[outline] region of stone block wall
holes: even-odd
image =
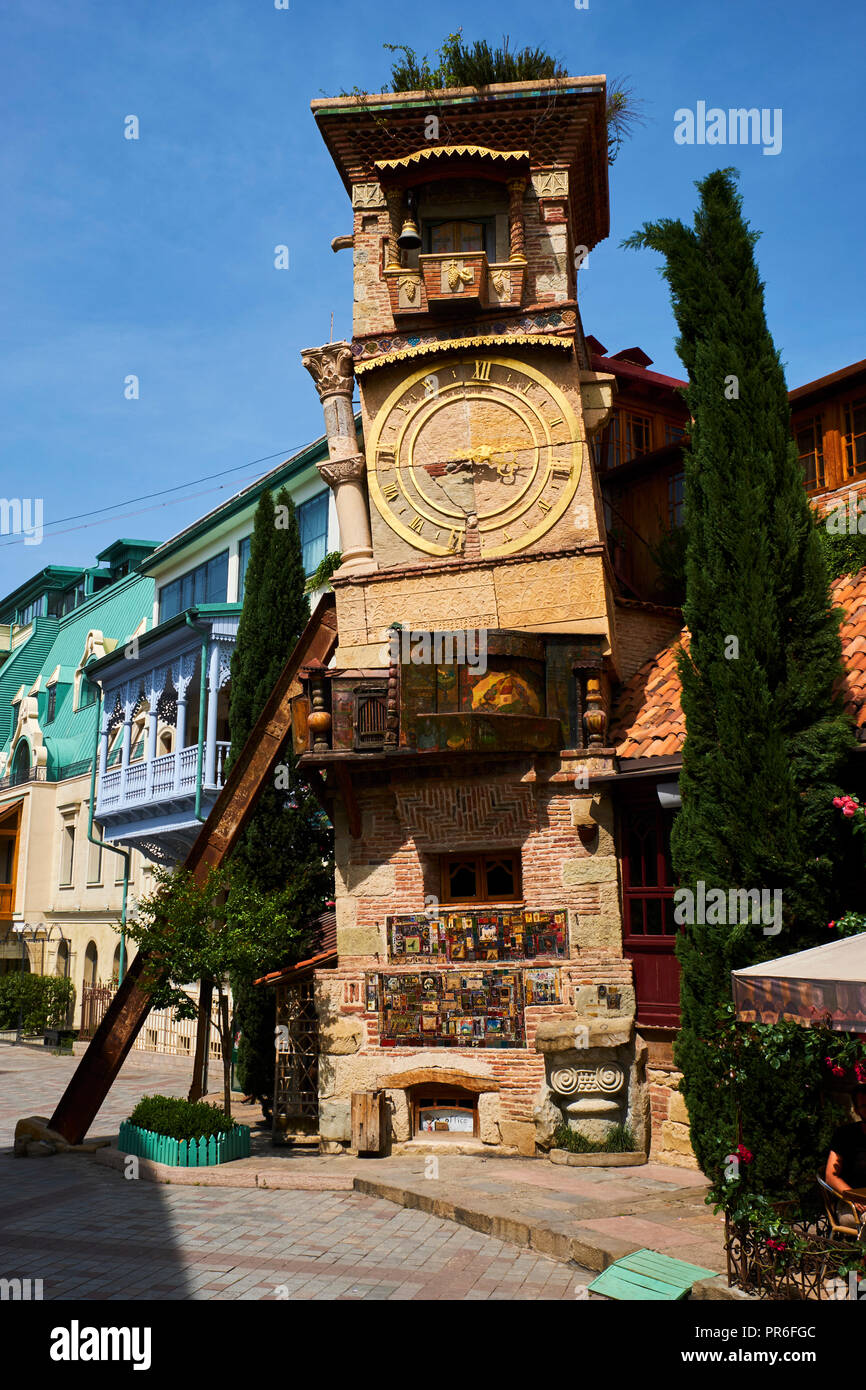
[[[683,1097],[678,1087],[683,1075],[674,1068],[649,1066],[647,1074],[651,1113],[651,1140],[650,1157],[654,1160],[681,1167],[696,1169],[698,1165],[689,1138],[688,1114]]]
[[[339,968],[318,974],[324,1051],[320,1063],[320,1092],[330,1128],[353,1090],[386,1087],[387,1076],[417,1065],[489,1077],[500,1088],[479,1107],[483,1141],[530,1153],[535,1151],[534,1107],[545,1082],[544,1058],[534,1050],[538,1023],[575,1010],[609,1013],[597,991],[601,984],[619,990],[617,1017],[635,1013],[630,963],[622,958],[618,890],[610,805],[599,804],[597,833],[586,847],[573,823],[571,781],[537,779],[529,759],[502,774],[480,773],[455,779],[395,775],[391,784],[357,789],[362,835],[352,840],[342,812],[337,813],[336,901]],[[424,966],[388,966],[385,923],[390,914],[424,911],[440,893],[438,854],[471,849],[521,849],[524,906],[568,909],[570,954],[561,961],[562,1003],[525,1007],[526,1046],[514,1049],[381,1047],[377,1014],[366,1012],[365,976],[368,971],[415,972]],[[403,1100],[391,1095],[394,1137],[409,1124]],[[329,1051],[331,1037],[340,1037],[340,1052]],[[349,1052],[349,1032],[357,1042]]]

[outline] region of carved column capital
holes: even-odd
[[[343,341],[301,351],[302,365],[309,371],[314,380],[321,402],[331,395],[343,395],[351,398],[354,386],[354,360],[350,344]]]
[[[360,453],[343,459],[334,459],[318,464],[319,473],[332,489],[345,482],[362,480],[366,471],[366,463],[364,455]]]

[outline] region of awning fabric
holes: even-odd
[[[834,1031],[866,1033],[866,932],[858,935],[732,972],[733,994],[738,1019],[749,1022],[772,1023],[785,1019],[808,1025],[829,1015],[828,1024]]]

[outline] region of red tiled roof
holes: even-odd
[[[685,735],[685,722],[680,703],[680,685],[677,669],[677,652],[681,643],[688,648],[688,630],[684,628],[664,649],[642,666],[619,691],[613,710],[611,740],[619,758],[669,757],[681,751]],[[831,602],[845,611],[840,633],[845,671],[842,689],[844,708],[854,719],[858,741],[866,742],[866,571],[866,567],[855,574],[835,579],[831,585]]]

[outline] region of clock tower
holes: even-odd
[[[315,119],[352,202],[354,231],[332,243],[354,254],[353,339],[303,352],[323,405],[330,458],[320,469],[335,495],[344,559],[333,579],[337,633],[331,665],[307,669],[295,717],[295,750],[329,807],[336,833],[336,953],[314,976],[322,1055],[318,1071],[318,1128],[323,1147],[362,1146],[361,1130],[379,1127],[382,1144],[453,1142],[529,1153],[548,1146],[558,1122],[602,1138],[612,1124],[628,1122],[640,1141],[645,1125],[640,1049],[633,1038],[634,994],[623,952],[609,799],[593,785],[613,768],[605,737],[611,683],[619,674],[613,586],[593,444],[611,409],[614,379],[591,368],[577,301],[578,268],[608,231],[606,79],[582,77],[446,91],[367,95],[312,102]],[[283,1062],[276,1111],[289,1135],[302,1116],[293,1062]],[[294,1017],[288,979],[280,1007]]]

